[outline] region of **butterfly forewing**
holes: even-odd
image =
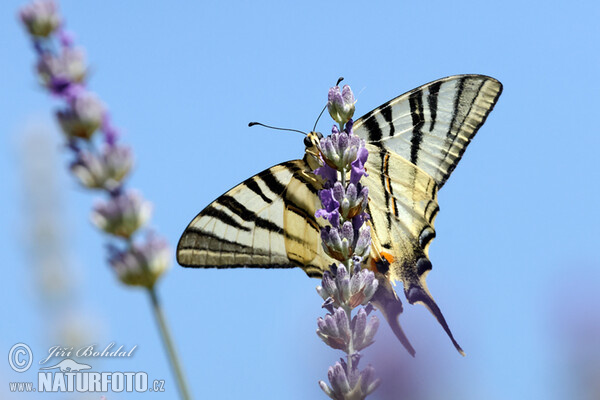
[[[375,146],[383,148],[402,157],[416,165],[428,174],[442,187],[460,160],[467,146],[489,114],[502,90],[501,84],[493,78],[477,75],[463,75],[445,78],[422,86],[396,98],[375,109],[356,121],[353,129],[356,134]]]

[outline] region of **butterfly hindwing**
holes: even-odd
[[[437,192],[443,185],[458,163],[467,146],[493,107],[502,89],[501,83],[492,78],[475,75],[465,75],[445,78],[423,86],[389,101],[355,122],[354,133],[366,140],[369,153],[369,175],[365,183],[370,189],[369,211],[372,217],[373,232],[382,251],[388,255],[389,269],[382,271],[389,280],[402,282],[406,297],[411,304],[420,303],[426,306],[442,326],[459,352],[464,353],[454,338],[439,308],[427,288],[426,277],[433,266],[428,258],[428,247],[435,236],[434,221],[439,209],[437,201]]]
[[[185,267],[218,268],[254,267],[259,268],[284,268],[301,267],[311,276],[319,276],[326,267],[324,254],[319,239],[319,224],[314,216],[319,200],[317,194],[319,189],[318,182],[310,172],[307,164],[302,160],[294,160],[274,166],[246,180],[229,191],[210,204],[195,217],[184,232],[178,244],[177,253],[178,263]]]

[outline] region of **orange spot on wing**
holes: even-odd
[[[379,253],[377,258],[373,257],[371,259],[370,267],[369,269],[375,272],[378,272],[377,263],[382,261],[382,259],[386,259],[387,263],[391,264],[393,263],[395,259],[393,255],[392,254],[381,251]]]
[[[389,253],[383,252],[381,252],[381,256],[385,258],[388,262],[388,263],[392,264],[393,263],[395,259],[393,255]]]

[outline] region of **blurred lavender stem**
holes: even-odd
[[[151,206],[137,191],[125,189],[125,182],[130,172],[133,162],[131,149],[118,143],[119,132],[112,124],[107,109],[97,96],[87,90],[87,69],[83,49],[73,46],[73,37],[64,30],[64,23],[54,0],[37,0],[21,8],[19,16],[31,39],[38,57],[37,70],[41,85],[56,98],[64,102],[64,107],[57,111],[56,116],[60,125],[66,136],[67,146],[74,157],[69,169],[84,188],[103,192],[108,198],[95,206],[91,218],[95,226],[112,238],[109,247],[109,262],[118,278],[126,285],[144,287],[148,290],[161,335],[177,381],[181,398],[187,400],[191,398],[155,288],[156,282],[170,266],[171,255],[167,241],[150,232],[144,240],[133,240],[150,217]],[[104,144],[101,151],[94,143],[99,137],[98,132],[102,133]]]
[[[170,359],[171,365],[177,380],[178,388],[181,398],[187,400],[191,399],[188,388],[177,352],[172,340],[169,328],[154,286],[147,289],[150,296],[152,307],[163,341],[165,347]]]

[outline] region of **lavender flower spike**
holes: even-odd
[[[374,376],[374,369],[369,366],[361,372],[358,368],[359,352],[371,344],[379,325],[377,317],[366,318],[372,308],[369,302],[377,290],[379,283],[371,270],[361,269],[362,262],[370,255],[371,239],[370,227],[364,223],[370,218],[366,212],[368,201],[368,189],[360,184],[360,180],[366,173],[365,166],[368,156],[364,141],[352,133],[355,100],[349,87],[345,85],[342,92],[337,86],[329,90],[328,107],[331,115],[340,125],[339,129],[334,125],[330,136],[320,139],[321,167],[314,171],[324,179],[324,188],[319,194],[323,207],[315,213],[316,217],[327,219],[331,225],[321,229],[322,245],[325,253],[339,263],[331,265],[329,271],[324,272],[321,286],[317,287],[317,292],[326,301],[323,305],[330,313],[324,317],[318,319],[317,335],[329,346],[347,352],[347,362],[342,360],[329,369],[328,375],[331,387],[321,380],[318,384],[330,398],[338,400],[362,400],[376,388],[379,382]],[[352,310],[361,305],[367,306],[359,309],[358,314],[352,318]]]

